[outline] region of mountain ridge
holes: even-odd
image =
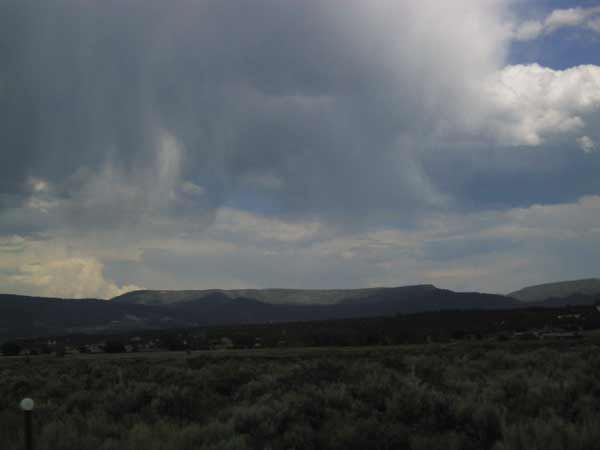
[[[195,290],[136,290],[111,298],[110,301],[115,301],[142,304],[168,304],[192,301],[217,293],[222,294],[230,298],[254,298],[265,303],[276,304],[319,304],[326,305],[339,303],[344,300],[366,298],[371,296],[375,293],[383,293],[387,291],[400,289],[405,290],[423,289],[428,290],[438,289],[433,285],[429,284],[414,285],[391,287],[380,287],[349,289],[300,289],[278,288],[254,289],[217,289]]]

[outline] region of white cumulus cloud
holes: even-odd
[[[80,251],[74,250],[71,244],[60,243],[55,240],[25,238],[18,235],[0,237],[0,284],[5,292],[11,292],[20,294],[70,298],[111,298],[122,293],[139,288],[137,285],[124,283],[120,285],[105,276],[104,263],[94,256],[84,255]]]
[[[27,292],[45,296],[69,298],[110,298],[132,290],[140,288],[134,285],[118,286],[114,283],[105,279],[103,275],[103,264],[93,258],[76,257],[61,260],[27,263],[18,268],[18,273],[10,277],[10,281],[27,289]]]
[[[585,127],[587,118],[600,109],[600,67],[592,65],[584,65],[562,70],[555,70],[535,64],[528,65],[510,65],[492,75],[484,84],[483,95],[489,103],[489,110],[483,126],[488,129],[506,144],[538,146],[549,136],[577,131]]]

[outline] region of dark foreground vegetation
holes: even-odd
[[[492,340],[383,347],[244,350],[138,354],[17,357],[0,358],[0,449],[13,450],[22,448],[22,417],[16,405],[25,395],[36,399],[35,424],[36,449],[42,450],[97,450],[299,449],[402,449],[587,450],[600,449],[600,348],[590,336],[579,340],[549,341]]]

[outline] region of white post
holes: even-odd
[[[34,401],[30,398],[24,398],[20,403],[20,409],[24,411],[25,433],[25,450],[33,450],[33,444],[32,421],[32,412],[34,408]]]

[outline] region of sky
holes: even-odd
[[[428,283],[448,289],[506,293],[530,284],[599,276],[600,233],[600,1],[501,0],[297,0],[212,0],[44,1],[1,0],[0,5],[0,292],[76,298],[109,298],[132,289],[286,288],[350,288]]]

